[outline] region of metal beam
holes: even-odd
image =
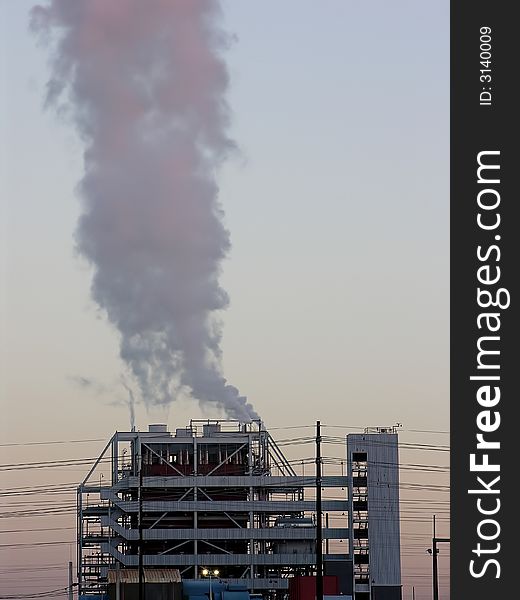
[[[168,513],[166,510],[152,525],[151,525],[149,529],[153,529]]]
[[[273,514],[293,513],[315,511],[315,502],[311,500],[295,501],[280,500],[264,501],[257,500],[251,501],[239,501],[235,500],[221,501],[159,501],[143,500],[143,510],[148,513],[153,512],[202,512],[206,511],[215,512],[238,512],[249,513],[249,511],[262,512]],[[322,511],[348,511],[348,502],[341,500],[327,500],[322,502]],[[109,498],[118,508],[127,513],[135,513],[138,509],[138,501],[125,501],[115,497]]]
[[[290,489],[315,486],[315,477],[298,475],[292,476],[264,476],[250,475],[236,476],[230,475],[222,476],[218,475],[208,476],[201,475],[197,476],[186,475],[182,478],[167,476],[160,476],[144,477],[144,487],[149,488],[163,488],[208,487],[248,487],[261,488],[274,491],[278,491],[283,488]],[[348,476],[322,476],[323,487],[347,488],[348,484]],[[116,490],[124,490],[138,487],[138,477],[129,476],[119,481],[112,489]]]
[[[207,474],[209,476],[218,469],[229,461],[233,456],[237,455],[240,451],[246,447],[247,447],[247,443],[244,443],[235,451],[225,459],[222,461]]]
[[[174,471],[181,477],[185,477],[185,475],[180,471],[151,448],[146,443],[142,442],[141,441],[141,446],[145,447],[149,450],[155,455],[164,463]]]

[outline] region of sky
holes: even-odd
[[[224,27],[235,37],[225,56],[230,74],[231,135],[240,149],[218,172],[219,194],[232,244],[220,281],[232,300],[224,316],[223,355],[225,377],[247,395],[269,428],[311,424],[316,421],[350,427],[402,424],[404,440],[425,441],[409,430],[449,430],[449,2],[327,0],[297,0],[250,2],[223,0]],[[27,25],[31,0],[0,0],[0,283],[0,390],[3,413],[1,432],[4,443],[108,438],[114,430],[129,429],[129,413],[120,379],[117,334],[90,298],[91,269],[75,251],[73,235],[80,209],[76,187],[82,175],[82,146],[73,129],[44,107],[44,89],[49,76],[46,50],[38,46]],[[97,456],[103,444],[93,445],[3,447],[4,464],[65,457]],[[136,406],[137,428],[165,417],[172,428],[185,425],[190,418],[212,417],[195,402],[172,403],[168,416]],[[8,486],[27,484],[27,473],[5,475]],[[417,600],[430,596],[425,579],[417,580]],[[61,481],[74,481],[82,472],[61,473]],[[448,438],[434,435],[427,443],[448,444]],[[82,378],[95,383],[81,386]]]

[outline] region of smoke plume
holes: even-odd
[[[83,208],[76,230],[77,249],[93,265],[92,296],[120,334],[120,355],[139,388],[140,395],[147,405],[168,405],[180,394],[189,394],[204,405],[213,404],[224,410],[228,416],[244,420],[259,417],[243,395],[223,378],[221,364],[221,328],[218,315],[228,304],[227,294],[219,285],[220,264],[231,246],[218,197],[216,171],[234,148],[228,136],[229,113],[225,98],[229,78],[221,54],[230,40],[220,26],[220,9],[218,0],[53,0],[32,10],[32,27],[50,47],[52,72],[47,91],[47,102],[73,122],[84,145],[84,175],[78,186]]]

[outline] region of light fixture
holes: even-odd
[[[206,568],[205,567],[202,571],[202,575],[209,578],[209,600],[213,600],[212,587],[212,577],[217,577],[220,573],[218,569],[210,570]]]

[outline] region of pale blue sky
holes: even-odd
[[[357,424],[401,422],[447,428],[448,396],[448,2],[367,2],[327,1],[244,2],[224,1],[226,26],[237,37],[227,56],[231,77],[230,102],[234,115],[232,133],[243,152],[220,173],[221,195],[233,246],[222,280],[231,297],[224,335],[226,374],[253,402],[268,423],[322,420],[337,419]],[[108,398],[91,398],[71,384],[69,377],[82,374],[109,385],[118,378],[117,338],[88,299],[89,270],[73,253],[73,233],[79,206],[73,189],[81,174],[81,148],[71,129],[42,108],[47,56],[28,32],[27,13],[32,1],[2,1],[3,51],[0,135],[2,140],[2,188],[4,256],[2,270],[7,292],[3,341],[4,392],[10,406],[30,406],[42,419],[52,407],[63,407],[61,426],[79,427],[75,414],[90,428],[94,421],[85,405],[101,408]],[[111,430],[127,421],[125,409],[110,409],[103,430]],[[13,431],[20,426],[25,412],[12,411]],[[196,406],[183,409],[183,414],[199,413]]]

